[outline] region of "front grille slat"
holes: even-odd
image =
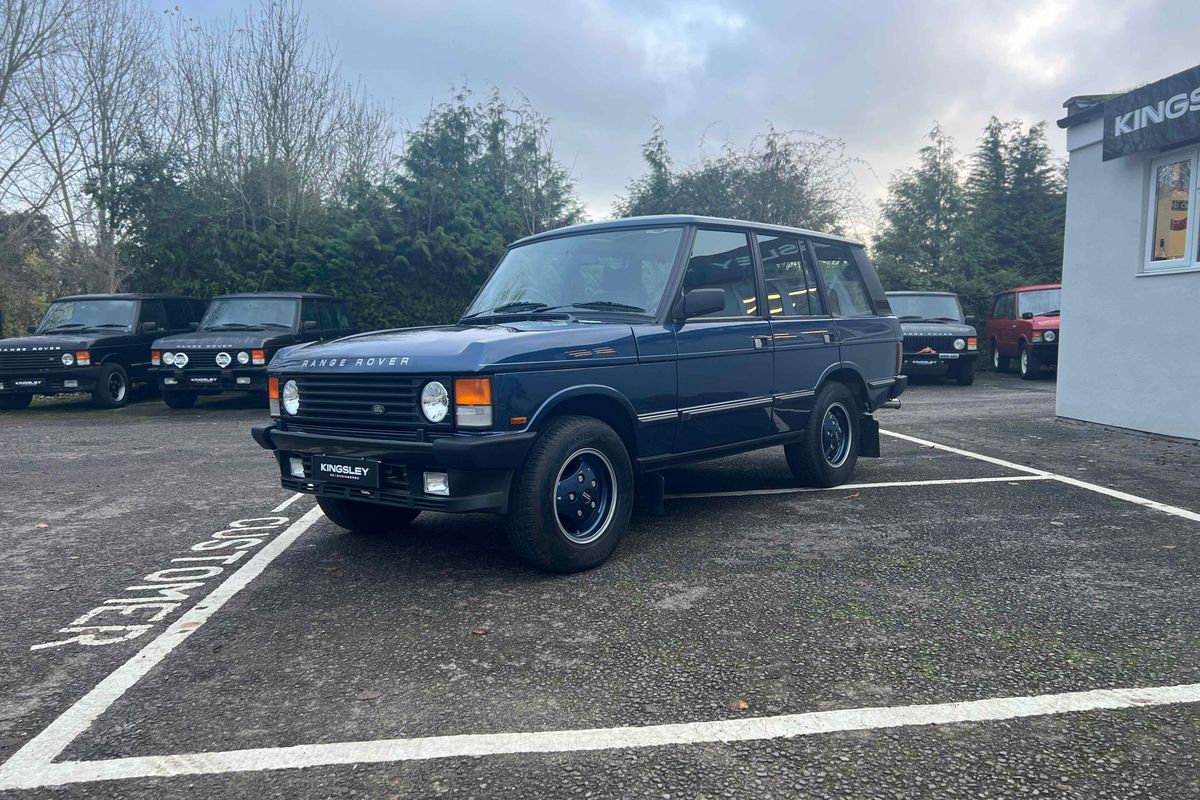
[[[924,348],[928,347],[938,352],[955,352],[953,342],[957,336],[950,334],[942,334],[940,335],[905,335],[903,341],[903,352],[908,353],[917,353]]]
[[[355,435],[404,440],[418,440],[434,432],[449,432],[454,429],[449,421],[434,425],[425,420],[419,408],[419,391],[429,380],[440,380],[447,386],[451,385],[449,378],[435,376],[360,375],[285,374],[280,376],[281,385],[291,379],[297,383],[300,396],[300,406],[296,417],[285,417],[286,429],[316,433]],[[383,413],[373,411],[374,406],[382,407]]]
[[[61,358],[63,350],[53,351],[13,352],[0,352],[0,371],[8,372],[25,370],[44,371],[62,367]]]

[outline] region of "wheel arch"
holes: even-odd
[[[830,366],[818,382],[816,389],[817,393],[831,381],[837,381],[847,386],[861,404],[861,411],[871,411],[871,404],[869,388],[865,377],[857,367],[847,362],[841,362]]]
[[[553,418],[569,415],[591,416],[600,420],[614,429],[623,442],[629,455],[631,462],[636,463],[638,449],[636,413],[630,401],[619,391],[605,385],[581,385],[565,389],[548,398],[529,421],[528,430],[538,430]]]

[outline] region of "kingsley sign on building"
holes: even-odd
[[[1108,160],[1147,150],[1157,149],[1200,138],[1200,65],[1190,69],[1106,101],[1104,111],[1103,160]]]

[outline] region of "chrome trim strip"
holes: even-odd
[[[893,377],[889,378],[869,381],[870,388],[878,388],[891,385],[896,382],[896,378]]]
[[[728,401],[680,409],[680,416],[685,420],[693,417],[722,412],[768,406],[773,403],[773,397],[759,397],[732,401]]]
[[[638,415],[638,421],[643,424],[654,424],[663,422],[674,421],[679,417],[679,410],[667,410],[669,411],[651,412]]]
[[[774,401],[784,401],[815,396],[815,390],[801,390],[799,391],[778,394],[774,396]]]

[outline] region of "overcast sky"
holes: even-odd
[[[781,129],[805,129],[845,140],[848,153],[869,165],[858,171],[859,189],[874,204],[891,172],[911,165],[926,133],[936,119],[953,135],[961,152],[970,151],[989,115],[1049,123],[1050,143],[1065,157],[1063,132],[1053,126],[1068,96],[1121,89],[1158,79],[1199,63],[1200,3],[1193,0],[915,0],[895,3],[707,0],[561,0],[554,2],[419,0],[305,0],[312,32],[336,46],[348,78],[360,77],[372,94],[391,105],[402,124],[415,124],[457,82],[467,80],[480,94],[494,84],[507,94],[524,93],[538,110],[552,118],[556,153],[571,167],[590,214],[605,218],[630,177],[642,172],[639,149],[656,117],[662,123],[677,163],[694,159],[702,136],[713,150],[728,141],[742,146],[769,122]],[[255,0],[181,0],[185,14],[203,19],[243,13]]]

